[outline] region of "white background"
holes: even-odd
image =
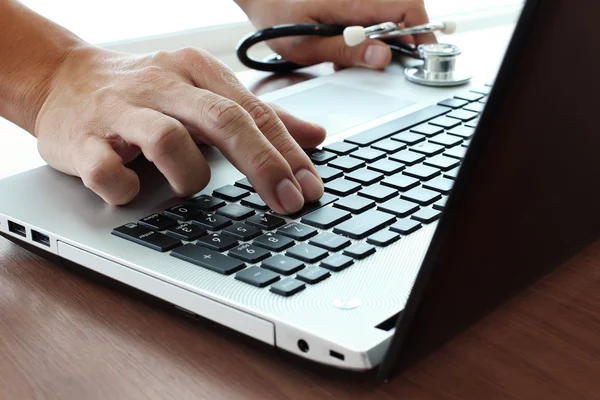
[[[152,36],[184,31],[203,27],[247,21],[246,16],[232,0],[170,0],[166,1],[136,0],[20,0],[25,4],[41,14],[68,28],[87,41],[97,44]],[[491,8],[503,5],[519,4],[523,0],[425,0],[429,16],[435,17]]]

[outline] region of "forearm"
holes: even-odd
[[[72,49],[85,43],[73,34],[30,10],[15,0],[0,0],[0,115],[27,130],[33,134],[35,130],[35,123],[38,112],[42,105],[52,84],[52,78],[66,56]]]

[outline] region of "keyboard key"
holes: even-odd
[[[312,264],[328,256],[328,252],[321,248],[305,243],[301,243],[287,250],[286,255]]]
[[[260,236],[263,232],[259,229],[253,226],[243,223],[236,223],[230,226],[229,226],[222,230],[222,233],[235,238],[242,241],[248,241]]]
[[[411,132],[417,133],[425,136],[430,137],[437,135],[444,132],[444,129],[427,123],[428,124],[423,124],[411,129]]]
[[[425,136],[408,131],[407,131],[399,133],[393,136],[392,137],[393,140],[399,141],[405,143],[409,145],[413,145],[420,142],[424,141],[426,138]]]
[[[438,103],[438,105],[449,107],[455,109],[460,108],[468,104],[468,102],[467,101],[454,98],[450,98]]]
[[[334,228],[334,233],[337,233],[341,235],[356,239],[362,239],[378,231],[391,224],[395,221],[395,217],[389,214],[374,210],[368,210],[341,224]]]
[[[418,187],[402,194],[401,197],[410,201],[412,201],[424,206],[431,204],[441,198],[441,194],[430,190]]]
[[[460,160],[455,159],[447,157],[442,155],[438,155],[438,156],[425,160],[423,164],[437,168],[443,171],[448,171],[456,167],[460,164]]]
[[[354,264],[354,260],[346,255],[340,254],[332,254],[321,262],[320,266],[327,269],[331,271],[338,272]]]
[[[396,176],[389,177],[383,180],[380,184],[391,187],[402,192],[406,191],[418,186],[420,183],[418,179],[404,175],[394,175]]]
[[[462,139],[457,136],[446,134],[442,134],[434,137],[429,140],[432,143],[441,145],[447,147],[452,147],[462,143]]]
[[[361,185],[355,182],[350,181],[342,178],[329,182],[324,184],[325,191],[334,195],[345,197],[360,190],[361,189]]]
[[[475,129],[462,125],[454,128],[448,131],[448,134],[453,135],[460,137],[464,139],[470,139],[473,135],[475,131]]]
[[[360,146],[367,146],[392,135],[395,133],[411,128],[425,122],[430,119],[440,116],[448,112],[448,108],[440,106],[434,105],[404,116],[355,135],[345,140],[347,142],[359,145]]]
[[[402,143],[402,142],[391,140],[393,139],[386,139],[384,140],[376,143],[371,146],[374,149],[382,151],[388,153],[393,153],[401,150],[406,148],[406,144]]]
[[[431,124],[442,127],[446,129],[450,129],[459,125],[460,125],[460,120],[455,119],[453,118],[449,118],[445,116],[442,116],[430,121]]]
[[[427,143],[421,143],[415,146],[411,147],[411,150],[425,155],[429,157],[436,156],[434,155],[440,154],[445,150],[444,146],[437,145],[430,142],[425,142]]]
[[[444,154],[446,156],[458,159],[464,159],[466,152],[467,148],[463,147],[455,147],[445,151]]]
[[[433,178],[441,173],[439,169],[425,165],[416,165],[406,169],[402,173],[409,176],[423,180],[428,180]]]
[[[325,165],[321,165],[316,167],[316,169],[323,182],[328,182],[343,176],[343,172],[337,169]]]
[[[326,207],[315,211],[305,216],[301,220],[301,222],[308,225],[323,229],[328,229],[350,218],[351,214],[350,212],[335,208],[330,207]]]
[[[470,91],[466,92],[464,92],[458,95],[453,96],[458,99],[465,100],[471,102],[477,101],[484,97],[482,94],[475,93]]]
[[[478,102],[476,103],[472,103],[464,107],[463,109],[469,111],[479,113],[483,112],[484,108],[485,108],[485,104]]]
[[[253,241],[253,244],[260,246],[268,250],[275,252],[281,252],[294,245],[295,243],[293,240],[287,237],[269,232],[259,237]]]
[[[392,161],[387,159],[383,159],[378,161],[367,166],[368,169],[376,171],[382,173],[386,175],[391,175],[395,174],[399,172],[405,168],[404,164],[399,163],[395,161]]]
[[[359,214],[371,208],[375,207],[376,203],[372,200],[354,195],[341,199],[332,206],[348,211],[354,214]]]
[[[336,158],[338,156],[335,154],[327,151],[321,150],[319,150],[309,155],[309,157],[313,163],[313,164],[318,165],[322,165],[327,163]]]
[[[269,258],[262,263],[262,267],[273,271],[283,275],[290,275],[305,268],[305,264],[301,261],[287,256],[281,255],[276,255]]]
[[[460,168],[458,167],[444,173],[444,177],[455,180],[457,178],[458,172]]]
[[[398,217],[405,217],[415,212],[420,208],[418,204],[413,203],[406,200],[396,198],[388,201],[378,206],[378,210],[388,213],[392,214]]]
[[[350,172],[363,167],[367,164],[362,160],[348,156],[342,156],[330,162],[329,166],[339,169],[345,172]]]
[[[433,222],[439,218],[441,214],[441,212],[440,211],[429,208],[423,208],[411,216],[411,218],[424,223],[429,223]]]
[[[448,114],[447,115],[448,118],[452,118],[457,119],[464,122],[469,121],[477,117],[478,117],[479,114],[475,112],[468,111],[463,109],[459,110],[455,110]]]
[[[418,221],[409,219],[400,219],[390,227],[390,230],[404,235],[408,235],[416,231],[422,227],[422,226]]]
[[[293,214],[286,215],[287,218],[294,219],[300,218],[305,215],[313,211],[323,207],[339,199],[338,198],[329,194],[323,194],[319,200],[315,202],[306,202],[301,210]]]
[[[297,223],[291,223],[283,227],[278,230],[277,233],[291,238],[298,241],[303,241],[317,234],[317,230],[315,228]]]
[[[245,268],[246,266],[243,262],[234,258],[220,254],[209,249],[191,244],[187,244],[182,247],[176,249],[169,254],[174,257],[225,275],[229,275]]]
[[[443,211],[446,205],[447,199],[447,198],[445,195],[443,198],[434,203],[432,207],[437,210],[442,211]]]
[[[252,264],[257,263],[271,256],[271,253],[264,249],[259,247],[252,244],[245,243],[229,251],[229,255],[247,262]]]
[[[346,155],[358,149],[358,146],[350,143],[344,142],[335,142],[324,147],[324,150],[340,155]]]
[[[141,245],[161,252],[165,252],[181,245],[180,241],[168,236],[146,228],[134,223],[129,223],[113,230],[112,234],[119,237],[136,243]]]
[[[350,157],[353,157],[362,160],[366,162],[373,162],[385,157],[386,153],[382,151],[370,148],[362,148],[350,154]]]
[[[170,236],[180,240],[191,241],[195,240],[207,233],[206,230],[198,226],[188,223],[183,223],[173,227],[169,228],[166,233]]]
[[[177,225],[178,222],[174,219],[161,214],[155,213],[140,220],[139,224],[153,230],[161,231]]]
[[[221,215],[233,220],[242,220],[247,218],[255,214],[255,211],[249,208],[242,205],[236,204],[229,204],[217,210],[217,214]]]
[[[369,243],[381,247],[386,247],[400,239],[400,235],[396,233],[392,232],[388,230],[384,230],[374,234],[367,238],[367,243]]]
[[[392,161],[396,161],[408,165],[413,165],[417,163],[421,162],[426,159],[425,155],[417,153],[408,150],[404,150],[389,156]]]
[[[305,289],[306,285],[300,281],[293,278],[286,278],[273,284],[270,288],[270,292],[283,296],[288,297],[293,295]]]
[[[377,182],[385,177],[384,175],[378,172],[366,169],[360,169],[347,174],[346,175],[346,179],[359,183],[362,185],[367,186]]]
[[[235,182],[235,186],[254,192],[255,191],[253,187],[247,178],[245,178]]]
[[[315,284],[320,282],[329,277],[331,274],[328,270],[321,267],[315,266],[309,266],[309,267],[301,271],[296,275],[296,279],[303,281],[310,284]]]
[[[479,122],[479,118],[477,118],[475,119],[470,121],[466,123],[465,122],[465,126],[473,128],[476,128]]]
[[[254,266],[239,272],[236,274],[235,279],[252,285],[261,288],[265,287],[279,280],[280,276],[274,272],[258,267]]]
[[[284,219],[271,214],[266,213],[264,214],[258,214],[250,218],[245,222],[249,224],[265,230],[272,230],[284,225],[286,222]]]
[[[234,202],[239,200],[244,197],[250,195],[250,191],[231,185],[227,185],[213,191],[213,195],[222,199]]]
[[[440,176],[427,182],[423,182],[423,187],[427,189],[433,190],[441,193],[446,194],[450,193],[454,183],[454,181]]]
[[[463,142],[462,147],[466,147],[468,148],[470,146],[471,142],[471,140],[467,140]]]
[[[191,201],[199,210],[210,212],[215,210],[225,205],[226,204],[224,201],[211,196],[206,195],[202,195],[191,200]]]
[[[356,243],[344,251],[344,254],[351,257],[355,259],[363,259],[376,252],[376,248],[370,244],[362,243]]]
[[[201,226],[209,230],[216,231],[220,230],[232,223],[232,221],[222,216],[210,213],[208,214],[202,213],[195,217],[192,221],[193,223]]]
[[[228,250],[238,245],[238,241],[233,238],[224,235],[220,233],[213,233],[200,239],[195,243],[201,246],[210,248],[210,249],[221,252]]]
[[[488,95],[491,93],[492,87],[490,86],[482,86],[476,88],[470,89],[470,91],[476,93],[484,95]]]
[[[365,197],[375,201],[379,203],[384,202],[398,195],[397,190],[387,186],[378,185],[375,185],[365,188],[358,192],[359,196]]]
[[[190,220],[199,212],[193,205],[189,204],[182,204],[170,208],[165,210],[164,214],[168,216],[182,221]]]
[[[350,240],[344,237],[328,232],[323,232],[310,240],[309,243],[316,246],[320,247],[332,252],[336,252],[346,247],[351,244]]]
[[[241,203],[242,205],[253,208],[259,210],[268,210],[269,208],[268,206],[262,199],[258,194],[253,194],[243,199],[242,198]]]

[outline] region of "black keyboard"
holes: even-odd
[[[246,178],[214,191],[188,200],[184,203],[114,229],[112,234],[207,269],[223,275],[233,275],[235,279],[279,296],[291,296],[327,279],[335,279],[335,274],[376,253],[378,249],[389,245],[439,219],[486,100],[489,87],[466,92],[432,106],[381,125],[320,149],[307,150],[308,155],[323,175],[325,194],[318,202],[308,204],[299,212],[288,217],[273,213],[256,193]]]

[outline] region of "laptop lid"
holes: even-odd
[[[379,371],[379,379],[386,379],[429,354],[509,298],[564,261],[600,236],[600,130],[597,117],[600,82],[597,65],[600,36],[596,31],[596,18],[600,13],[600,2],[547,1],[529,0],[524,7],[481,119],[407,303],[397,323],[394,338]]]

